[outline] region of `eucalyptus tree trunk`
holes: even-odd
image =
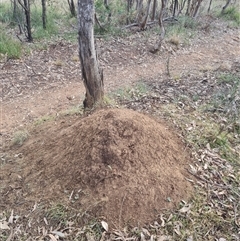
[[[73,0],[68,0],[68,3],[70,11],[72,17],[76,17],[76,12],[75,5]]]
[[[86,92],[84,103],[84,108],[92,108],[96,104],[102,102],[104,94],[103,76],[102,71],[99,67],[95,46],[94,39],[94,21],[95,15],[94,4],[94,0],[78,0],[78,31],[79,51],[79,55],[81,63],[82,71],[82,75]]]
[[[152,11],[151,21],[154,21],[155,19],[157,7],[157,0],[153,0],[153,4]]]
[[[32,42],[33,40],[31,30],[31,23],[30,8],[30,1],[28,0],[23,0],[23,4],[21,0],[18,0],[18,2],[24,10],[26,22],[26,36],[29,42]]]
[[[140,30],[145,30],[149,14],[150,10],[150,8],[151,0],[148,0],[146,11],[146,12],[141,23],[139,24],[140,26]]]
[[[42,17],[43,29],[46,29],[47,18],[46,13],[46,0],[42,0]]]
[[[157,42],[153,48],[149,50],[151,51],[149,52],[155,53],[159,51],[160,49],[165,36],[165,29],[163,23],[163,16],[165,9],[166,4],[165,0],[161,0],[161,7],[158,20],[159,26],[161,31],[159,35],[159,38]]]

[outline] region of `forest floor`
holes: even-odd
[[[157,35],[153,30],[132,33],[124,37],[112,37],[107,40],[97,38],[97,45],[100,64],[103,69],[106,95],[106,108],[101,112],[83,114],[82,105],[85,90],[82,82],[77,43],[61,40],[41,49],[33,49],[19,60],[8,59],[0,62],[2,89],[1,116],[1,131],[2,151],[1,155],[0,220],[0,240],[154,240],[239,240],[240,216],[240,191],[239,187],[240,145],[239,141],[240,131],[239,115],[240,99],[240,28],[230,28],[226,22],[213,18],[198,23],[193,35],[186,40],[178,36],[166,38],[161,50],[155,55],[148,51],[157,39]],[[100,174],[102,162],[106,159],[112,161],[106,164],[113,173],[109,179],[109,171]],[[168,163],[156,175],[156,162],[158,158]],[[98,200],[100,194],[105,205],[100,204],[88,209],[91,199]],[[118,111],[123,108],[137,110],[142,116],[123,109],[124,113]],[[99,134],[88,128],[87,123],[99,130]],[[75,172],[81,158],[81,171]],[[158,199],[156,193],[161,193],[164,199]],[[159,151],[159,146],[154,143],[160,143],[164,148]],[[100,155],[105,155],[104,160],[97,160]],[[127,223],[132,229],[123,228]],[[79,204],[79,195],[84,196]],[[92,160],[91,165],[84,160]],[[107,222],[111,232],[107,232]],[[85,146],[82,140],[90,144]],[[71,179],[66,177],[71,172]],[[76,181],[81,177],[82,183]],[[67,162],[61,160],[67,157]],[[165,177],[166,169],[169,174]],[[156,213],[150,212],[155,208]],[[150,176],[156,177],[153,181]],[[161,185],[166,187],[158,189]],[[105,144],[98,146],[100,142]]]

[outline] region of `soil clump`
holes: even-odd
[[[44,125],[32,134],[29,139],[18,151],[22,156],[22,168],[17,175],[21,177],[21,181],[15,185],[21,186],[23,194],[21,198],[28,203],[47,201],[68,203],[80,212],[87,212],[92,216],[106,220],[113,227],[120,227],[128,223],[132,225],[141,225],[154,219],[163,209],[172,208],[177,205],[182,199],[186,200],[191,194],[192,188],[190,183],[186,180],[187,174],[186,168],[189,161],[189,157],[179,137],[166,124],[155,120],[143,114],[128,109],[103,109],[83,118],[64,119],[48,126]],[[10,202],[11,194],[4,196],[6,202]],[[20,202],[19,197],[15,202]]]

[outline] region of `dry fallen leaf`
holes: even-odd
[[[1,221],[0,224],[0,229],[5,230],[10,230],[10,227],[8,226],[8,222],[5,221]]]
[[[159,237],[158,236],[157,241],[167,241],[171,239],[171,237],[169,236],[164,235]]]
[[[57,241],[57,240],[52,234],[48,234],[48,235],[51,239],[51,241]]]
[[[219,240],[217,241],[228,241],[224,238],[219,238]]]
[[[165,225],[165,220],[163,219],[163,215],[160,216],[161,223],[161,227],[164,227]]]
[[[104,230],[108,232],[108,223],[104,221],[101,221],[101,224],[104,229]]]
[[[187,241],[193,241],[193,237],[191,236],[187,238]]]
[[[8,223],[11,223],[12,225],[13,221],[13,209],[11,212],[11,216],[9,218]]]
[[[52,231],[51,233],[56,235],[62,238],[66,237],[65,236],[65,234],[61,232],[57,231]]]
[[[191,208],[191,204],[189,204],[183,207],[178,211],[181,213],[185,213],[189,212]]]

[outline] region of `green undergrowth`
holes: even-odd
[[[0,54],[7,55],[8,58],[13,58],[15,59],[20,58],[22,51],[22,45],[19,40],[14,39],[9,35],[8,35],[3,27],[3,26],[0,25]]]
[[[18,145],[20,146],[28,139],[29,135],[28,131],[26,130],[18,130],[20,131],[16,131],[13,135],[12,140],[12,144],[14,145]]]
[[[183,16],[178,19],[179,20],[172,22],[174,23],[168,23],[166,29],[166,39],[171,43],[178,46],[180,43],[188,45],[189,39],[193,38],[195,36],[195,32],[198,26],[198,24],[197,20],[186,16]]]
[[[131,86],[127,86],[118,88],[118,89],[113,92],[108,94],[108,97],[109,95],[110,99],[114,99],[118,101],[125,101],[123,100],[129,101],[133,99],[135,99],[135,100],[143,96],[148,94],[150,89],[148,85],[142,81],[140,81]]]
[[[31,13],[32,18],[33,34],[33,38],[36,39],[49,38],[58,34],[59,30],[59,26],[62,20],[63,22],[65,19],[61,13],[55,9],[53,8],[48,8],[47,11],[47,20],[46,29],[43,29],[42,22],[42,17],[41,9],[39,8],[34,8]]]
[[[222,12],[221,13],[220,15],[219,13],[219,17],[221,17],[227,20],[231,21],[238,26],[240,25],[240,6],[239,4],[236,6],[231,6],[227,8]]]

